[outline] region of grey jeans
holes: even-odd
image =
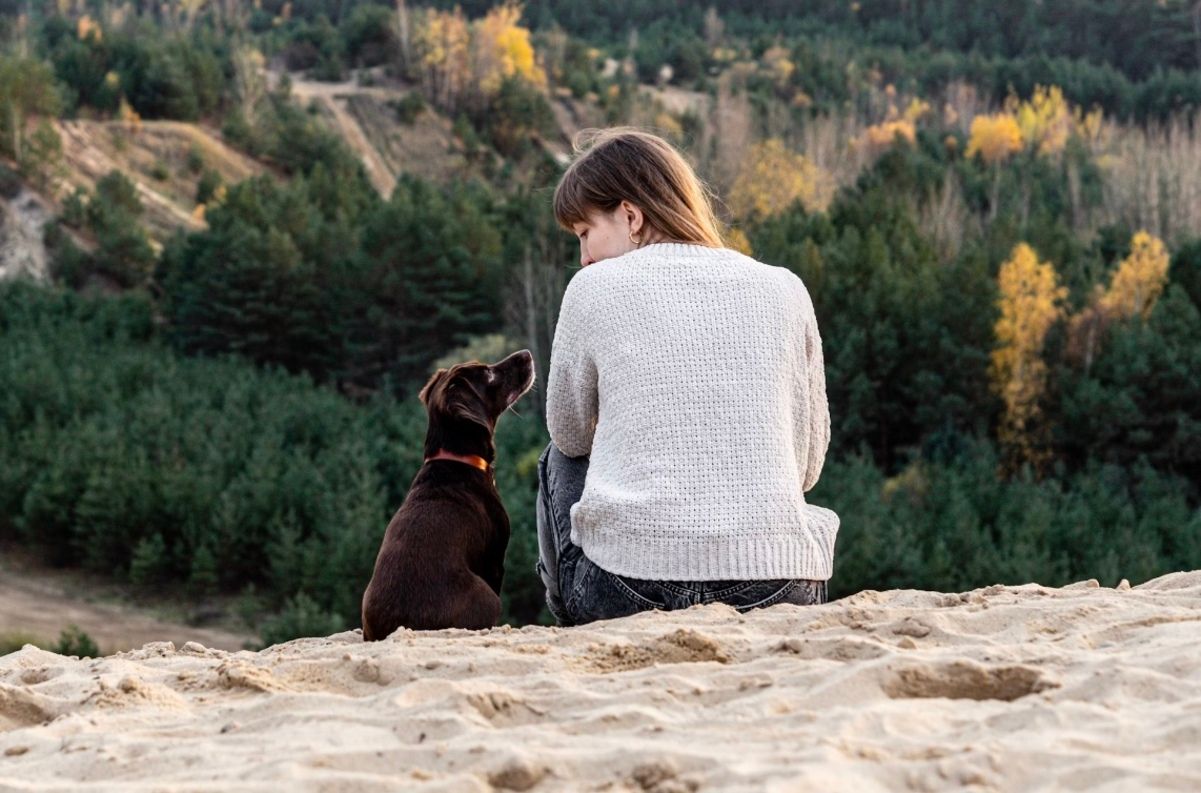
[[[567,457],[551,442],[539,459],[539,489],[537,505],[537,527],[540,556],[536,568],[545,586],[548,609],[561,626],[624,616],[650,609],[668,610],[715,602],[727,604],[741,611],[782,603],[813,605],[827,602],[827,586],[825,581],[803,579],[686,581],[658,581],[632,578],[612,573],[595,565],[570,538],[570,508],[582,496],[588,465],[588,457]]]

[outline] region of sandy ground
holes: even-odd
[[[160,643],[100,660],[72,660],[31,648],[0,659],[0,790],[150,791],[486,791],[490,790],[723,791],[1201,791],[1201,579],[1201,571],[1172,574],[1133,588],[1104,589],[1089,581],[1060,589],[996,586],[961,594],[914,591],[866,592],[816,608],[779,605],[743,616],[722,605],[652,613],[570,629],[536,627],[418,633],[401,630],[384,642],[364,644],[356,632],[295,641],[253,654]]]
[[[43,568],[31,563],[28,557],[0,551],[0,636],[24,635],[43,645],[53,644],[68,625],[75,624],[95,640],[103,653],[139,648],[147,642],[167,640],[178,642],[198,641],[214,647],[230,650],[242,649],[247,641],[256,642],[256,637],[249,634],[205,627],[193,627],[163,619],[146,610],[116,602],[112,591],[86,576],[74,573]]]

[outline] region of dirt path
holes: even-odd
[[[242,649],[247,642],[257,642],[256,636],[214,628],[202,628],[165,620],[148,610],[119,602],[111,586],[98,583],[77,572],[46,569],[32,564],[28,558],[7,550],[0,550],[0,638],[21,634],[44,646],[53,645],[62,630],[71,624],[75,624],[94,639],[104,654],[142,647],[146,642],[171,640],[179,647],[188,641],[196,641],[208,647],[230,650]]]
[[[385,198],[390,196],[396,184],[396,176],[369,140],[366,133],[349,111],[347,105],[350,96],[370,96],[382,101],[403,98],[407,92],[375,86],[362,86],[352,81],[340,83],[327,83],[303,80],[296,75],[290,75],[293,96],[302,102],[318,102],[329,116],[339,135],[360,158],[374,187]],[[272,75],[269,79],[270,85],[278,80],[278,75]]]

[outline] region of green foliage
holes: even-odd
[[[553,113],[543,93],[523,80],[515,78],[507,78],[502,82],[498,92],[491,102],[481,121],[491,143],[502,155],[519,157],[529,151],[532,135],[554,135],[555,123]]]
[[[962,437],[956,454],[911,463],[902,475],[888,481],[868,457],[855,456],[827,466],[811,500],[832,507],[842,518],[831,595],[840,596],[864,589],[915,588],[954,592],[993,583],[1038,583],[1053,587],[1092,576],[1111,587],[1124,577],[1136,582],[1176,570],[1197,568],[1201,563],[1201,517],[1188,503],[1182,477],[1159,473],[1145,464],[1129,468],[1093,463],[1076,473],[1040,482],[1021,476],[1009,482],[997,479],[998,454],[989,442]]]
[[[16,197],[23,187],[22,179],[18,173],[4,164],[0,162],[0,197],[10,200]]]
[[[84,658],[91,658],[100,656],[100,651],[94,640],[76,625],[72,624],[61,632],[58,641],[49,650],[60,655]]]
[[[189,148],[186,159],[186,166],[189,172],[195,174],[199,174],[204,170],[205,164],[203,153],[197,145],[193,144]]]
[[[60,221],[71,228],[90,233],[97,242],[94,251],[89,254],[81,250],[57,223],[47,225],[45,239],[52,255],[51,272],[58,283],[76,287],[83,286],[91,276],[102,276],[123,287],[144,285],[154,269],[156,257],[148,236],[139,221],[143,208],[135,185],[119,171],[112,171],[97,182],[95,195],[89,198],[83,188],[78,188],[64,200],[63,211]]]
[[[393,10],[385,6],[370,4],[355,5],[339,26],[344,52],[349,53],[353,65],[367,67],[376,66],[391,62],[396,56],[396,42],[392,27]]]
[[[186,353],[238,352],[256,362],[278,364],[294,372],[307,371],[318,379],[354,383],[363,387],[408,386],[442,350],[494,325],[499,312],[495,297],[501,273],[496,261],[501,241],[487,214],[487,200],[468,190],[449,195],[423,182],[404,178],[386,204],[358,179],[358,170],[338,172],[317,164],[310,175],[283,186],[265,177],[235,185],[208,216],[209,230],[174,241],[165,251],[158,273],[174,343]]]
[[[49,258],[49,273],[54,283],[75,288],[82,287],[92,269],[92,261],[90,256],[78,247],[64,227],[65,219],[60,222],[50,222],[45,225],[43,237]]]
[[[188,581],[191,589],[198,594],[205,594],[215,589],[221,581],[218,573],[216,556],[210,549],[208,544],[202,542],[194,548]]]
[[[1076,105],[1143,122],[1201,106],[1196,37],[1186,6],[1162,3],[1138,15],[1113,0],[1061,4],[875,0],[822,6],[726,0],[707,5],[531,0],[525,7],[552,90],[509,78],[488,98],[464,102],[452,128],[468,159],[494,186],[459,180],[439,187],[405,176],[385,201],[375,193],[358,159],[316,113],[293,100],[287,76],[250,111],[235,104],[230,42],[204,11],[189,36],[161,31],[148,13],[80,40],[73,19],[55,15],[33,22],[37,58],[0,58],[0,101],[3,147],[25,179],[48,181],[62,147],[47,120],[59,112],[105,116],[127,101],[143,118],[211,119],[230,143],[269,164],[274,174],[231,186],[219,201],[220,178],[195,148],[187,154],[208,228],[172,238],[156,262],[134,184],[116,172],[64,199],[61,219],[44,230],[54,277],[61,284],[150,289],[103,302],[15,285],[0,286],[0,538],[38,546],[48,559],[195,596],[242,592],[246,614],[274,614],[263,634],[271,642],[353,626],[382,531],[419,465],[424,416],[412,395],[434,361],[486,333],[527,333],[549,346],[572,243],[552,225],[546,189],[561,173],[541,143],[559,134],[547,96],[597,94],[606,122],[628,123],[643,100],[634,76],[599,74],[603,57],[632,58],[638,80],[656,81],[666,63],[676,84],[705,92],[735,60],[758,122],[803,140],[814,113],[845,112],[878,119],[888,84],[941,106],[943,89],[960,80],[993,99],[1054,84]],[[998,478],[994,433],[1000,406],[988,383],[999,265],[1021,241],[1054,265],[1075,313],[1126,251],[1133,230],[1111,220],[1100,159],[1078,139],[1054,157],[1023,150],[996,167],[962,156],[963,131],[929,117],[817,215],[798,206],[743,227],[757,258],[793,269],[810,288],[822,332],[834,433],[825,475],[812,498],[843,516],[833,591],[894,587],[960,589],[996,582],[1139,579],[1200,564],[1201,442],[1201,240],[1175,249],[1167,289],[1146,318],[1103,322],[1087,360],[1076,359],[1061,325],[1048,336],[1046,414],[1055,464],[1049,476]],[[248,43],[312,79],[343,80],[349,68],[395,65],[394,10],[388,3],[267,0],[249,13]],[[538,420],[506,416],[498,431],[498,484],[513,523],[502,607],[508,621],[545,621],[534,528],[537,458],[548,437]],[[426,103],[414,90],[393,106],[401,123],[412,123]],[[706,138],[701,116],[681,121],[688,142]],[[21,186],[15,170],[0,173],[7,195]],[[465,13],[480,16],[491,3],[467,0]],[[539,305],[518,291],[536,281]]]
[[[134,549],[130,562],[129,577],[130,582],[139,585],[159,584],[166,580],[171,568],[167,546],[161,534],[157,533],[140,540]]]
[[[283,53],[284,60],[289,70],[307,72],[311,79],[339,82],[345,79],[345,42],[328,18],[322,15],[312,22],[301,21],[293,27]]]
[[[1201,366],[1201,311],[1181,287],[1171,283],[1146,321],[1135,319],[1113,323],[1102,331],[1097,358],[1087,367],[1075,362],[1065,362],[1059,371],[1057,397],[1052,409],[1056,417],[1056,447],[1066,459],[1079,466],[1084,460],[1095,460],[1127,468],[1142,463],[1180,475],[1188,485],[1183,491],[1193,499],[1201,498],[1201,382],[1196,378]]]
[[[420,114],[426,110],[426,103],[424,98],[418,90],[412,89],[402,98],[391,103],[398,119],[402,124],[411,125]]]
[[[1201,239],[1194,239],[1188,241],[1174,254],[1170,268],[1170,280],[1181,287],[1195,306],[1201,307]]]
[[[342,265],[340,251],[353,250],[358,202],[370,200],[370,194],[337,204],[336,212],[325,214],[304,177],[282,186],[270,177],[260,177],[231,187],[222,203],[207,212],[208,230],[169,242],[161,260],[156,279],[161,286],[174,343],[185,352],[210,354],[234,351],[256,362],[278,364],[294,372],[307,371],[322,379],[329,376],[342,358],[338,324],[344,321],[332,290]]]
[[[371,187],[359,161],[337,134],[291,99],[289,82],[285,77],[277,89],[267,97],[256,124],[252,126],[236,111],[227,117],[223,132],[231,141],[255,155],[265,158],[290,175],[309,175],[319,166],[347,180],[357,180],[362,190],[369,191]]]
[[[213,31],[206,29],[187,36],[178,34],[166,35],[145,19],[130,29],[105,31],[104,35],[79,39],[71,28],[51,20],[44,24],[42,34],[56,77],[65,86],[71,108],[87,107],[103,113],[115,113],[124,97],[141,117],[197,120],[217,112],[228,89],[228,48]]]
[[[211,169],[205,169],[198,180],[195,199],[197,204],[207,204],[213,197],[223,182],[219,173]]]
[[[429,363],[443,350],[497,325],[500,311],[496,301],[501,273],[497,260],[501,246],[500,235],[487,215],[486,200],[467,190],[449,194],[419,180],[402,178],[389,201],[366,218],[362,232],[360,265],[371,300],[363,316],[366,321],[354,329],[356,345],[364,353],[363,371],[374,379],[391,376],[404,383],[422,377]]]
[[[22,632],[11,632],[0,634],[0,657],[15,652],[20,651],[26,645],[40,646],[40,641],[34,636],[30,634]]]
[[[227,114],[221,128],[222,137],[231,145],[253,155],[260,155],[264,147],[263,143],[256,138],[254,130],[241,112],[236,109]]]
[[[236,591],[255,586],[256,609],[287,609],[271,640],[319,629],[323,632],[357,626],[360,596],[369,579],[383,532],[420,466],[426,419],[415,397],[401,404],[382,397],[358,407],[305,378],[261,371],[238,361],[178,358],[157,341],[150,299],[134,293],[118,298],[87,298],[16,283],[0,285],[0,332],[7,353],[0,360],[0,438],[7,449],[0,462],[0,536],[39,549],[48,562],[87,568],[136,583],[181,587],[185,592]],[[535,418],[505,416],[498,431],[499,488],[511,507],[513,537],[504,596],[508,616],[519,622],[536,621],[542,611],[540,585],[534,573],[533,471],[518,471],[513,462],[546,444],[545,431]]]
[[[0,57],[0,119],[4,120],[3,131],[0,135],[0,153],[16,161],[22,174],[42,184],[52,176],[49,172],[61,157],[61,141],[47,120],[57,114],[60,108],[59,92],[51,69],[42,61],[24,57],[5,55]],[[28,127],[33,119],[38,122],[33,133],[29,134]]]
[[[563,30],[618,57],[632,56],[640,80],[655,81],[662,64],[672,65],[677,84],[701,83],[722,66],[712,61],[712,42],[707,42],[706,14],[710,8],[722,24],[723,46],[735,45],[757,58],[768,46],[785,45],[795,69],[783,87],[804,92],[822,112],[840,109],[852,96],[862,102],[882,81],[932,97],[956,79],[975,85],[981,94],[999,98],[1013,91],[1027,97],[1036,85],[1059,85],[1071,101],[1084,107],[1101,106],[1108,115],[1145,121],[1201,107],[1201,86],[1193,20],[1183,4],[1161,4],[1136,13],[1120,0],[1089,0],[1068,5],[1028,1],[997,5],[986,0],[904,3],[888,0],[812,5],[779,0],[765,3],[736,0],[682,6],[662,0],[626,0],[598,5],[572,0],[533,0],[525,4],[525,22],[540,31]],[[459,4],[470,17],[484,14],[492,2],[436,0],[431,5],[447,9]],[[563,82],[582,94],[578,69],[565,68]]]
[[[969,253],[945,265],[917,229],[906,195],[927,190],[938,177],[937,164],[921,152],[901,149],[887,154],[853,191],[844,192],[825,215],[806,215],[801,205],[748,231],[757,255],[765,261],[791,267],[806,283],[814,302],[826,352],[827,385],[834,428],[832,450],[840,456],[866,445],[887,471],[895,467],[899,455],[948,430],[975,432],[986,430],[993,409],[987,381],[987,352],[991,344],[995,291],[983,257]]]
[[[289,600],[281,613],[267,621],[262,628],[262,638],[265,645],[269,646],[300,637],[313,636],[325,636],[344,630],[344,622],[336,615],[320,607],[313,599],[302,591]]]

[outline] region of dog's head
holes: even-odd
[[[439,369],[419,392],[419,397],[426,408],[429,420],[426,448],[427,456],[440,448],[459,454],[477,454],[491,461],[495,454],[492,437],[498,417],[532,387],[535,377],[533,358],[529,350],[521,350],[492,365],[474,361],[458,364],[446,369]]]

